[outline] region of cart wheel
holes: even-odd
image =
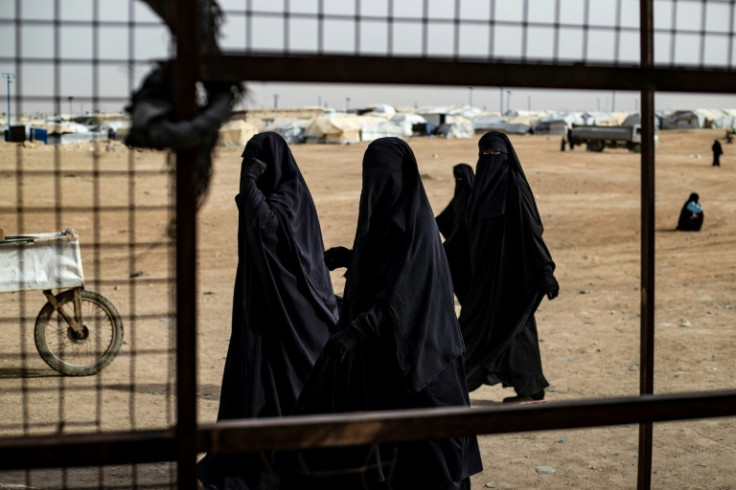
[[[81,317],[83,321],[83,332],[76,332],[64,319],[50,302],[46,303],[39,313],[35,325],[35,343],[40,356],[50,367],[59,372],[71,376],[84,376],[98,373],[112,361],[120,350],[123,338],[123,326],[119,313],[111,302],[99,293],[87,290],[80,290],[81,308]],[[60,307],[66,307],[67,314],[74,315],[74,289],[57,294],[56,299]]]

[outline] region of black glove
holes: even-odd
[[[546,294],[549,300],[551,300],[557,297],[559,293],[559,286],[558,282],[554,276],[552,272],[548,272],[543,276],[542,283],[542,289]]]
[[[327,268],[331,271],[341,267],[348,267],[350,263],[353,252],[345,247],[340,246],[331,248],[325,251],[324,256],[324,261]]]
[[[350,326],[336,333],[330,337],[325,345],[324,350],[326,355],[340,362],[343,361],[349,351],[355,347],[359,342],[363,340],[364,336],[356,326],[350,324]]]
[[[253,179],[256,180],[265,172],[267,166],[266,162],[254,157],[249,160],[246,164],[244,171],[244,175]]]

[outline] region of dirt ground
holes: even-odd
[[[82,249],[88,285],[111,299],[126,320],[125,344],[118,358],[97,377],[61,378],[40,360],[33,343],[33,320],[44,301],[39,293],[0,295],[2,326],[0,330],[0,435],[164,427],[174,421],[170,348],[174,323],[171,247],[166,244],[172,195],[165,155],[155,152],[99,151],[98,168],[116,171],[95,185],[91,148],[20,148],[0,146],[0,225],[7,233],[51,231],[71,226],[79,230],[82,243],[107,245]],[[511,136],[532,188],[545,225],[545,239],[557,266],[561,295],[553,301],[544,300],[537,314],[545,373],[550,382],[546,402],[633,395],[639,392],[640,156],[624,150],[559,152],[560,136]],[[711,167],[710,146],[723,130],[660,131],[656,159],[656,300],[655,392],[664,393],[735,388],[736,384],[736,253],[735,153],[726,143],[721,168]],[[473,488],[627,489],[636,487],[638,426],[479,437],[485,470],[472,478]],[[234,201],[239,179],[241,148],[217,148],[211,191],[199,215],[199,334],[199,421],[216,420],[220,383],[231,326],[232,291],[237,260],[237,213]],[[735,489],[736,434],[733,418],[654,425],[653,489]],[[361,183],[361,158],[367,143],[343,146],[294,145],[292,149],[312,193],[320,217],[325,246],[352,245]],[[475,162],[477,140],[409,139],[417,157],[424,184],[435,213],[441,212],[453,194],[452,165]],[[102,474],[105,484],[124,486],[165,480],[171,476],[169,464],[86,471],[0,472],[0,484],[36,487],[97,485]],[[680,208],[691,192],[699,192],[706,217],[701,233],[674,232]],[[494,406],[511,391],[498,387],[484,387],[470,394],[473,407]],[[47,174],[17,173],[19,160],[24,170],[62,168],[62,186],[56,186]],[[94,196],[111,209],[95,217],[86,208],[94,204]],[[19,218],[13,210],[19,202],[36,209]],[[341,292],[344,282],[338,271],[332,277],[336,292]],[[54,214],[55,203],[76,207]],[[550,465],[555,473],[539,474],[535,468]],[[148,207],[128,213],[130,202]],[[140,173],[131,178],[124,172],[130,168]]]

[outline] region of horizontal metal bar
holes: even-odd
[[[55,170],[0,170],[0,177],[13,177],[21,174],[25,177],[35,177],[39,176],[44,177],[52,176],[67,177],[97,177],[106,176],[104,177],[117,176],[131,177],[142,176],[148,177],[155,176],[162,176],[169,177],[175,173],[171,170],[147,170],[143,169],[133,170],[114,170],[110,169],[98,170],[74,169]],[[101,143],[107,140],[95,140]]]
[[[171,205],[157,205],[135,206],[64,206],[60,205],[58,206],[26,206],[22,207],[0,206],[0,213],[13,213],[20,212],[28,214],[31,213],[40,213],[59,212],[70,213],[91,212],[95,213],[112,212],[155,212],[165,210],[173,212],[175,206]]]
[[[202,425],[200,432],[200,451],[225,452],[255,449],[290,449],[327,446],[341,446],[389,441],[422,440],[474,434],[493,434],[631,424],[729,416],[736,416],[736,391],[648,396],[562,402],[483,408],[453,408],[367,413],[359,415],[324,415],[307,417],[235,421]]]
[[[567,23],[563,22],[557,23],[553,22],[504,20],[493,18],[478,18],[445,16],[447,17],[427,17],[421,16],[387,15],[317,12],[288,12],[257,10],[253,9],[247,10],[224,9],[223,13],[228,17],[238,16],[257,20],[265,18],[276,19],[304,20],[357,22],[411,24],[443,25],[482,26],[507,27],[526,27],[527,29],[542,28],[573,29],[587,29],[591,31],[602,31],[639,32],[638,26],[630,26],[595,24]]]
[[[391,84],[524,87],[593,90],[626,90],[639,91],[643,89],[670,92],[736,93],[736,70],[715,67],[689,66],[674,66],[642,68],[637,65],[553,64],[548,61],[528,59],[522,63],[483,60],[460,60],[420,57],[387,57],[339,55],[237,54],[210,55],[202,61],[201,74],[204,81],[242,81]]]
[[[54,25],[74,27],[118,27],[122,28],[143,27],[160,27],[165,25],[158,21],[140,21],[136,20],[132,21],[96,20],[73,20],[51,19],[47,20],[43,19],[20,19],[19,21],[11,18],[0,18],[0,25],[13,26],[19,24],[22,26],[54,26]]]
[[[200,425],[198,431],[198,452],[228,452],[264,449],[294,449],[310,447],[342,446],[373,443],[383,441],[405,441],[431,439],[474,434],[494,434],[593,427],[736,416],[736,390],[628,397],[480,408],[450,408],[293,417],[232,421]],[[0,469],[86,466],[174,460],[175,456],[173,432],[162,430],[145,432],[42,436],[30,436],[0,439]]]
[[[173,429],[147,431],[77,434],[58,436],[28,436],[0,439],[0,469],[60,468],[117,464],[139,464],[174,460],[176,453],[176,443]]]

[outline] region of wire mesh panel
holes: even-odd
[[[18,250],[6,269],[21,276],[18,290],[0,294],[0,386],[3,393],[0,433],[3,437],[76,434],[170,428],[175,424],[173,362],[176,316],[173,299],[175,292],[172,164],[166,153],[130,150],[122,143],[130,125],[122,110],[153,60],[168,57],[170,34],[147,6],[138,2],[66,1],[0,1],[0,65],[8,92],[2,127],[11,134],[0,150],[0,226],[4,231],[4,248]],[[168,486],[175,477],[170,467],[152,469],[134,466],[113,469],[70,470],[2,473],[2,484],[80,488],[119,487],[156,482]],[[30,235],[71,230],[77,235],[84,283],[81,292],[66,284],[22,286],[42,274],[35,256],[40,244],[25,242]],[[65,268],[58,246],[46,259],[52,270]],[[78,331],[69,321],[68,316],[80,319]]]
[[[225,238],[209,219],[232,210],[232,197],[219,195],[204,212],[200,240],[202,284],[196,283],[193,198],[183,190],[198,149],[180,151],[177,161],[166,152],[131,149],[120,143],[129,131],[129,119],[119,116],[155,60],[172,58],[177,47],[177,76],[190,70],[201,82],[270,81],[629,90],[648,95],[642,111],[653,118],[653,90],[734,93],[734,0],[654,0],[653,58],[647,57],[645,10],[639,0],[450,0],[220,0],[223,16],[216,50],[183,26],[204,25],[193,7],[170,15],[172,6],[203,5],[204,1],[0,0],[0,66],[7,97],[3,124],[8,142],[0,147],[0,247],[12,247],[15,258],[0,267],[19,272],[18,290],[0,293],[0,391],[0,449],[14,458],[0,474],[2,484],[73,488],[194,487],[194,452],[301,447],[317,444],[371,442],[398,437],[408,422],[420,424],[414,439],[443,430],[466,434],[537,430],[734,415],[733,393],[712,397],[706,411],[700,397],[557,405],[509,413],[494,427],[492,410],[446,414],[438,430],[431,417],[380,422],[368,415],[333,426],[332,420],[319,420],[316,427],[287,420],[230,426],[207,425],[196,434],[196,413],[186,404],[196,398],[208,417],[214,417],[229,320],[231,282],[220,272],[226,266],[236,267],[234,254],[224,258],[222,250],[236,247],[234,233]],[[68,232],[78,243],[85,290],[75,286],[28,290],[34,234]],[[644,140],[642,253],[643,324],[652,325],[653,273],[653,146]],[[191,93],[177,98],[177,113],[185,118],[195,111]],[[219,349],[194,358],[195,324],[207,348]],[[344,441],[314,439],[311,429],[344,435]],[[53,246],[51,270],[62,269],[61,246]],[[199,362],[206,378],[198,390],[190,381]],[[220,161],[239,164],[239,151],[225,150]],[[193,295],[201,284],[202,318],[197,318]],[[175,341],[190,356],[175,366]],[[229,166],[220,178],[236,181],[239,169]],[[89,460],[103,461],[104,467],[76,467]],[[177,481],[181,467],[186,466],[187,481]],[[189,335],[175,338],[177,325]],[[177,97],[193,87],[176,87]],[[634,314],[620,324],[637,323]],[[322,163],[323,148],[312,158]],[[180,34],[175,47],[170,31]],[[651,436],[642,445],[651,451]]]
[[[606,2],[591,2],[587,0],[527,0],[518,2],[457,0],[448,2],[433,0],[394,1],[388,0],[373,2],[362,1],[336,2],[332,1],[278,2],[230,0],[221,3],[228,17],[223,26],[222,48],[233,51],[262,52],[430,57],[492,60],[543,60],[549,62],[597,61],[611,63],[636,63],[638,59],[638,0],[614,0]]]

